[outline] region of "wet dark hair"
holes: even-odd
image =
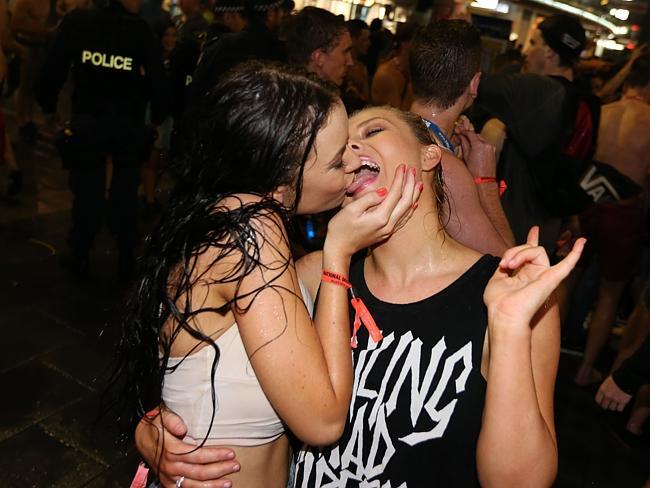
[[[338,100],[336,93],[328,86],[302,70],[277,67],[252,61],[236,68],[206,94],[196,121],[193,141],[188,152],[186,168],[175,189],[168,207],[149,241],[141,263],[141,276],[129,300],[120,345],[120,362],[113,378],[114,384],[121,377],[125,383],[117,408],[124,411],[125,430],[129,436],[142,415],[161,402],[164,377],[178,366],[168,367],[171,345],[182,330],[216,350],[211,372],[213,381],[220,353],[213,339],[194,328],[191,322],[202,313],[223,313],[229,310],[246,311],[261,291],[274,286],[272,278],[262,287],[243,296],[239,292],[242,280],[260,266],[260,248],[270,244],[260,229],[269,222],[285,226],[300,197],[303,171],[317,135]],[[191,303],[194,287],[235,283],[234,299],[217,309]],[[296,188],[294,204],[288,209],[268,195],[283,184]],[[219,276],[209,272],[223,257],[238,258],[238,262]],[[291,264],[291,256],[273,263],[272,276],[280,276]],[[256,195],[252,202],[242,201],[241,194]],[[239,199],[240,205],[225,205],[225,200]],[[215,402],[214,382],[211,395]]]
[[[414,98],[427,104],[432,104],[444,109],[448,108],[455,103],[467,87],[475,74],[480,70],[481,52],[480,30],[463,20],[442,20],[431,23],[417,34],[411,46],[410,57],[410,71]]]
[[[328,11],[320,8],[307,6],[297,13],[291,15],[285,20],[284,32],[288,57],[290,62],[300,65],[307,65],[312,53],[319,49],[328,52],[334,48],[342,35],[347,31],[345,21]]]
[[[650,59],[647,55],[639,58],[632,64],[630,72],[625,81],[626,87],[631,87],[642,88],[650,85]]]

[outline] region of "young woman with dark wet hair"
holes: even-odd
[[[318,212],[339,206],[359,161],[353,155],[347,162],[347,119],[343,105],[332,90],[315,79],[299,73],[253,63],[236,69],[206,95],[187,160],[187,170],[176,187],[168,209],[148,242],[141,278],[129,303],[121,345],[126,392],[121,396],[132,422],[161,403],[183,416],[188,424],[187,441],[196,446],[219,444],[232,446],[246,466],[237,477],[238,486],[286,486],[289,449],[284,425],[309,444],[324,445],[336,441],[343,428],[352,386],[347,290],[334,284],[324,283],[313,323],[303,301],[285,229],[288,217],[293,213]],[[409,218],[422,187],[415,180],[415,171],[399,167],[392,188],[380,188],[355,205],[342,210],[331,220],[323,254],[323,267],[334,274],[347,275],[352,254],[385,237]],[[162,478],[163,486],[181,486],[184,480]]]
[[[347,189],[346,210],[391,181],[392,174],[402,158],[413,162],[425,186],[413,216],[399,229],[352,260],[349,279],[357,297],[362,298],[384,336],[376,341],[362,327],[357,336],[358,346],[353,350],[354,388],[343,435],[337,443],[321,449],[303,448],[297,455],[295,486],[301,488],[379,486],[417,487],[428,486],[536,486],[551,486],[557,470],[557,446],[553,416],[553,392],[559,354],[559,323],[557,310],[547,298],[577,262],[585,240],[578,241],[566,259],[551,268],[543,248],[538,246],[538,229],[531,230],[526,244],[508,250],[501,259],[473,251],[453,239],[444,229],[445,217],[441,149],[433,143],[421,120],[412,115],[385,108],[370,108],[351,116],[348,146],[362,164]],[[190,486],[225,487],[231,482],[220,478],[233,464],[224,451],[199,449],[187,465],[166,455],[168,469],[197,483]],[[323,254],[313,253],[297,262],[298,273],[312,296],[323,297],[326,290],[321,280]],[[137,443],[142,453],[155,447],[150,428]],[[171,428],[177,435],[180,419],[168,413]]]

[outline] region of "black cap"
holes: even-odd
[[[244,4],[242,0],[218,0],[214,3],[213,10],[215,12],[242,12],[244,9]]]
[[[283,5],[283,0],[244,0],[244,4],[246,8],[258,12],[262,12],[273,9],[279,8]]]
[[[543,21],[538,27],[546,44],[562,58],[565,62],[574,63],[579,59],[581,53],[585,47],[586,39],[585,31],[577,18],[567,15],[559,14],[550,17]]]

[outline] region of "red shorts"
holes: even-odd
[[[625,281],[632,277],[638,270],[642,253],[644,226],[644,212],[642,200],[638,198],[632,202],[624,204],[613,203],[597,204],[588,209],[580,215],[580,222],[583,233],[587,240],[587,244],[580,262],[588,262],[596,253],[602,278],[613,281]]]

